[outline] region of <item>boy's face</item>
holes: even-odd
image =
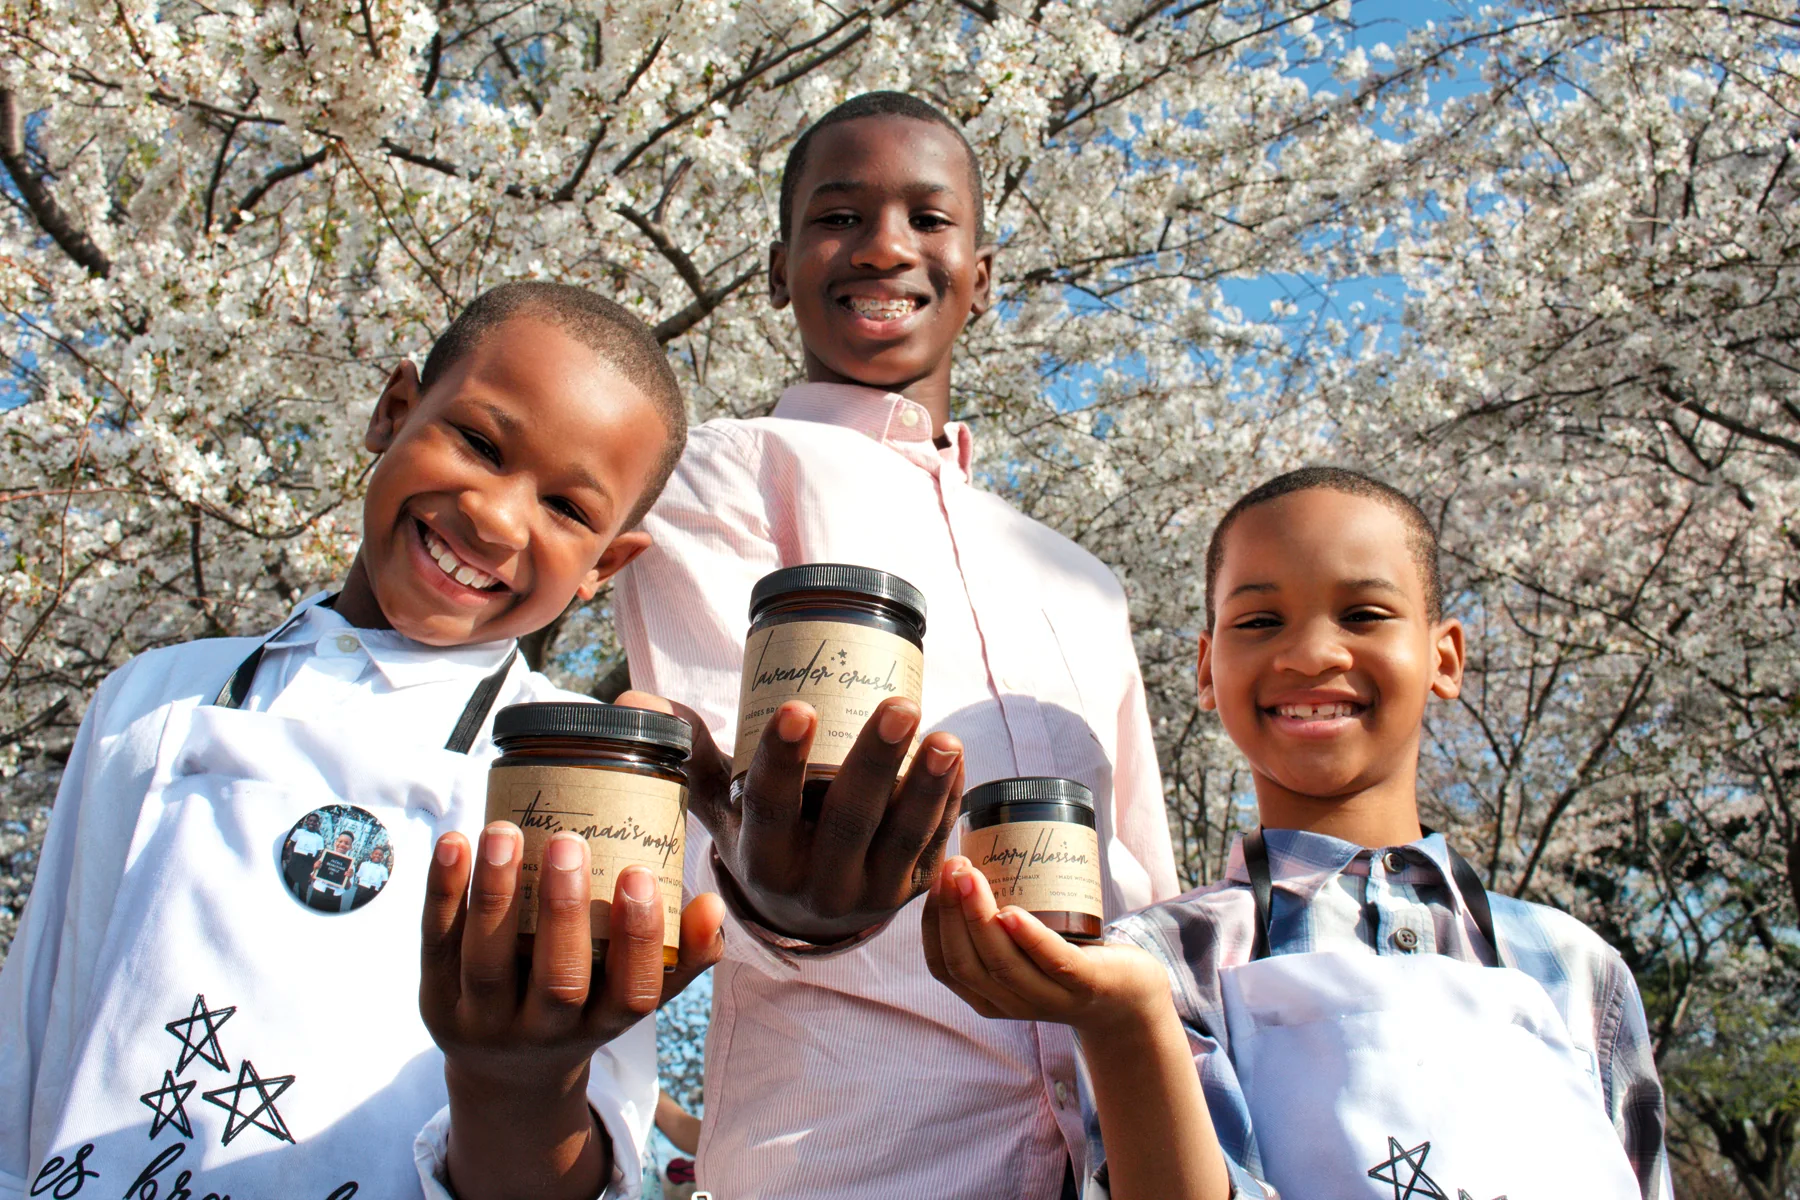
[[[652,401],[587,347],[549,321],[526,312],[493,329],[424,393],[411,363],[403,363],[389,378],[365,437],[368,449],[381,454],[366,497],[364,540],[339,608],[356,621],[346,605],[362,574],[380,617],[393,628],[426,645],[455,646],[518,637],[549,625],[575,597],[587,598],[650,543],[644,532],[618,530],[651,481],[670,434]]]
[[[894,116],[859,118],[826,127],[816,134],[795,189],[789,241],[771,246],[771,297],[777,308],[792,304],[806,354],[809,380],[862,384],[896,391],[941,373],[947,382],[954,342],[969,318],[989,307],[993,247],[976,245],[976,187],[963,146],[950,130],[929,122]]]
[[[1249,509],[1230,527],[1215,588],[1217,602],[1213,630],[1201,637],[1200,706],[1218,711],[1226,731],[1251,764],[1266,813],[1271,796],[1332,804],[1394,787],[1412,801],[1422,717],[1429,695],[1451,698],[1459,692],[1464,650],[1460,622],[1430,619],[1420,567],[1409,546],[1407,524],[1399,514],[1376,500],[1314,488]]]
[[[335,848],[338,853],[343,854],[348,854],[353,843],[353,839],[351,835],[347,834],[339,834],[335,840]]]

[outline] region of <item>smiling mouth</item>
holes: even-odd
[[[499,593],[510,590],[496,578],[470,565],[457,557],[453,550],[425,524],[415,518],[415,523],[426,551],[442,572],[464,586],[479,590]]]
[[[899,320],[911,315],[924,305],[918,298],[910,297],[894,299],[856,296],[839,297],[838,303],[863,318],[879,322]]]
[[[1365,706],[1350,702],[1315,704],[1280,704],[1266,710],[1277,716],[1300,721],[1325,721],[1355,717]]]

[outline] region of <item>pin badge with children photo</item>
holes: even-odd
[[[284,840],[280,854],[281,877],[288,891],[301,903],[322,914],[335,915],[351,912],[365,905],[385,888],[393,868],[393,850],[385,826],[368,811],[351,805],[329,805],[314,810],[297,821]]]

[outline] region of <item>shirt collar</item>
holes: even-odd
[[[356,629],[335,610],[322,604],[328,593],[319,592],[299,602],[283,628],[267,643],[270,650],[313,648],[325,638],[348,634],[355,637],[390,687],[395,689],[472,677],[478,679],[494,672],[517,645],[512,639],[454,647],[438,647],[422,644],[392,630]]]
[[[1307,900],[1343,873],[1367,875],[1372,858],[1399,850],[1405,864],[1397,876],[1405,883],[1427,882],[1446,886],[1462,900],[1454,885],[1449,847],[1441,834],[1431,833],[1402,847],[1364,847],[1322,833],[1285,829],[1263,830],[1272,881],[1278,883],[1283,890]],[[1232,845],[1227,866],[1227,880],[1245,885],[1250,882],[1240,838]]]
[[[771,415],[778,418],[834,425],[859,432],[935,472],[942,465],[954,466],[966,479],[974,457],[973,437],[966,423],[948,421],[944,431],[950,442],[949,448],[938,448],[932,440],[931,415],[925,407],[899,394],[853,384],[807,383],[786,388]]]

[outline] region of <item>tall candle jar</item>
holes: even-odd
[[[740,788],[764,729],[784,702],[801,699],[817,710],[818,726],[808,759],[802,812],[815,819],[825,792],[876,706],[893,695],[921,701],[926,606],[923,592],[893,573],[845,564],[808,564],[779,570],[761,578],[752,591],[734,756],[734,790]]]
[[[519,881],[520,953],[529,956],[534,940],[544,847],[556,833],[567,830],[586,838],[589,846],[592,935],[597,956],[609,938],[611,904],[619,874],[630,865],[646,866],[656,876],[663,915],[663,964],[673,968],[678,958],[684,837],[688,795],[685,765],[692,751],[692,729],[682,718],[644,709],[583,702],[546,702],[509,705],[495,714],[494,739],[502,753],[489,770],[486,819],[510,821],[521,829],[524,842]]]
[[[987,877],[998,906],[1019,906],[1071,941],[1099,942],[1104,921],[1098,836],[1092,792],[1078,781],[1052,777],[1022,777],[991,781],[964,793],[960,853]]]

